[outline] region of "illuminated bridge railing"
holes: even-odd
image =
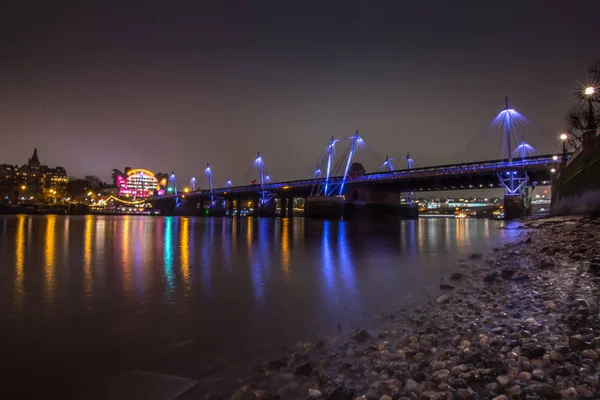
[[[512,160],[510,164],[507,159],[488,161],[428,167],[372,173],[357,177],[349,178],[347,182],[381,182],[407,179],[428,178],[439,176],[448,176],[500,172],[510,169],[520,170],[553,165],[560,162],[561,155],[544,155]],[[269,191],[285,190],[292,188],[303,188],[310,187],[324,182],[324,178],[281,182],[265,184],[262,188],[258,184],[213,189],[212,194],[220,195],[224,194],[258,192],[262,190]],[[212,193],[208,190],[200,190],[185,194],[185,196],[207,196]],[[343,177],[331,177],[328,181],[333,185],[340,184]],[[163,195],[154,198],[174,198],[179,196],[171,195]]]

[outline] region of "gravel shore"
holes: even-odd
[[[233,393],[208,393],[204,399],[327,399],[331,400],[452,399],[600,399],[599,365],[600,359],[600,322],[598,304],[600,290],[600,220],[585,218],[557,218],[526,221],[519,224],[524,229],[522,239],[486,254],[474,254],[459,263],[459,270],[442,279],[439,296],[421,307],[378,317],[377,329],[360,330],[347,334],[340,332],[315,343],[299,343],[293,354],[262,363]]]

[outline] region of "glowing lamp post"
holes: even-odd
[[[596,90],[594,87],[590,86],[584,89],[584,94],[587,96],[591,96],[595,94]]]
[[[563,155],[562,156],[562,162],[566,162],[567,158],[567,154],[566,145],[568,138],[569,138],[567,133],[562,133],[560,136],[560,138],[562,142]]]
[[[589,143],[587,144],[592,145],[596,134],[596,130],[597,126],[596,121],[593,104],[593,100],[594,100],[597,94],[597,88],[593,86],[588,86],[583,89],[583,97],[587,100],[588,104],[588,108],[587,123],[584,140],[584,143]]]

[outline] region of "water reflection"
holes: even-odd
[[[173,265],[174,261],[173,248],[173,223],[174,217],[165,217],[164,231],[163,240],[163,250],[164,272],[164,276],[166,284],[166,294],[172,293],[174,289],[174,284]]]
[[[49,216],[46,222],[44,254],[44,285],[45,289],[44,291],[45,303],[48,308],[47,312],[53,313],[55,294],[55,289],[56,281],[55,283],[56,268],[55,259],[56,237],[56,216],[52,215]]]
[[[331,240],[330,236],[331,222],[329,221],[323,221],[322,244],[322,273],[325,283],[327,290],[327,295],[332,297],[335,303],[338,300],[335,291],[333,271],[333,260],[331,248]]]
[[[132,279],[133,273],[132,269],[135,267],[131,264],[135,264],[130,261],[130,255],[132,244],[132,236],[131,232],[134,221],[133,217],[125,216],[126,221],[123,225],[123,230],[121,238],[122,240],[120,247],[122,251],[122,257],[121,264],[123,272],[122,277],[124,288],[127,292],[131,289],[132,285]]]
[[[92,294],[92,252],[93,230],[93,225],[95,221],[94,216],[87,216],[85,221],[84,234],[84,251],[83,258],[84,280],[84,297],[87,301],[91,300]],[[87,306],[90,306],[89,302]]]
[[[24,301],[24,274],[25,252],[26,239],[25,232],[25,227],[26,217],[20,214],[17,218],[17,229],[15,241],[15,272],[14,295],[14,302],[17,307],[21,308]]]
[[[355,290],[355,278],[351,255],[349,251],[349,245],[352,239],[347,235],[346,231],[348,228],[348,222],[341,222],[338,226],[338,240],[339,262],[339,266],[341,273],[342,279],[344,283],[345,289],[349,290],[353,293]]]
[[[212,276],[211,253],[213,250],[212,245],[212,241],[214,222],[213,218],[205,222],[204,229],[204,234],[202,240],[202,277],[203,291],[205,296],[209,298],[212,297]]]
[[[495,221],[440,219],[405,221],[382,224],[329,221],[244,218],[240,219],[112,217],[0,216],[0,303],[0,318],[5,346],[18,345],[24,360],[33,365],[41,353],[49,364],[85,370],[98,363],[98,353],[123,355],[134,360],[141,355],[153,354],[175,342],[191,339],[205,347],[207,359],[213,350],[219,356],[244,353],[246,344],[253,349],[272,340],[295,340],[333,329],[340,322],[344,327],[373,312],[391,312],[409,305],[431,288],[439,292],[439,280],[472,252],[484,252],[502,244],[501,239],[520,232],[516,230],[501,230]],[[40,331],[54,340],[43,342],[33,338]]]
[[[285,218],[281,220],[281,264],[283,272],[284,281],[288,282],[290,273],[290,229],[289,231],[290,220],[289,218]]]
[[[182,282],[185,290],[189,292],[190,284],[190,232],[189,228],[190,222],[189,218],[182,218],[181,222],[180,241],[180,249],[181,271]]]

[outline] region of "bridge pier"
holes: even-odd
[[[154,208],[160,212],[160,215],[166,216],[175,215],[175,199],[169,198],[165,199],[156,200],[152,201],[152,203],[153,208]]]
[[[234,206],[234,202],[232,198],[231,200],[227,200],[227,212],[229,217],[233,217]]]
[[[213,202],[209,202],[210,204],[208,210],[208,214],[206,215],[213,217],[222,217],[226,215],[226,211],[224,207],[223,206],[222,201],[217,201]]]
[[[294,200],[293,196],[292,196],[288,198],[287,211],[287,217],[289,218],[293,218],[294,214]]]
[[[516,194],[504,194],[504,219],[510,220],[520,218],[531,215],[531,198],[523,193]]]
[[[236,213],[237,217],[241,217],[241,199],[237,198],[236,200],[235,198],[235,205]]]
[[[259,199],[257,203],[259,208],[259,213],[257,214],[261,217],[273,217],[275,216],[276,206],[275,198],[272,198],[261,204]]]
[[[286,197],[281,197],[279,198],[280,202],[280,216],[281,218],[285,218],[287,215],[287,204],[288,198]]]

